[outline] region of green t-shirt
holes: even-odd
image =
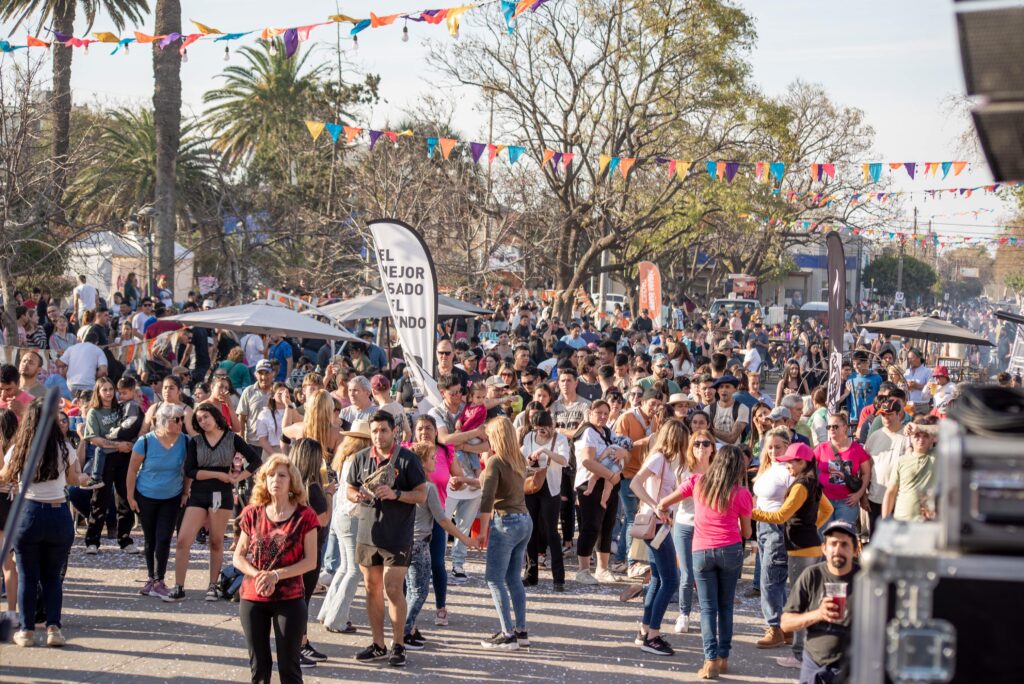
[[[926,454],[904,453],[890,476],[889,486],[898,487],[893,515],[894,519],[901,521],[919,521],[924,519],[921,513],[921,508],[928,500],[929,496],[928,492],[934,481],[935,450]]]

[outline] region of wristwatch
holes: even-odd
[[[400,489],[396,488],[392,488],[395,493],[396,501],[400,500],[400,498],[403,492]]]

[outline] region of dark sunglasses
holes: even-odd
[[[694,447],[702,448],[705,447],[711,447],[713,444],[713,442],[706,440],[695,440],[693,443]]]
[[[181,424],[185,422],[183,417],[175,417],[172,422]]]
[[[439,356],[451,356],[453,352],[447,351],[438,351],[435,353]]]
[[[831,424],[826,426],[828,431],[838,430],[847,427],[841,424]]]

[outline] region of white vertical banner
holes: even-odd
[[[383,288],[386,295],[393,324],[402,345],[403,356],[417,392],[417,399],[425,398],[435,406],[441,403],[441,397],[433,377],[434,369],[438,302],[434,264],[427,246],[413,228],[399,220],[381,219],[368,222]]]

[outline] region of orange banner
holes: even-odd
[[[660,270],[656,264],[644,261],[639,263],[639,307],[640,311],[647,310],[653,322],[655,329],[660,329],[661,325],[662,299]]]

